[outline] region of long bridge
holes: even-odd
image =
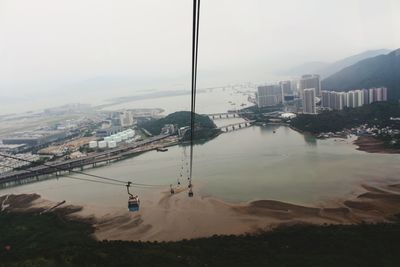
[[[244,128],[249,127],[256,121],[254,120],[246,120],[246,121],[235,123],[230,124],[222,126],[217,129],[219,129],[224,132],[227,132],[236,130]]]
[[[118,160],[124,157],[135,153],[139,153],[145,150],[145,146],[169,137],[171,135],[158,135],[145,140],[117,148],[75,159],[56,162],[31,168],[24,170],[20,170],[14,171],[0,175],[0,184],[6,184],[4,183],[19,181],[31,178],[38,178],[39,176],[55,174],[57,176],[65,172],[70,172],[77,168],[83,169],[86,165],[91,165],[94,167],[99,163],[105,162],[109,163],[111,161]],[[158,146],[155,145],[154,148]]]
[[[203,114],[214,120],[215,119],[223,119],[234,118],[238,118],[242,117],[243,114],[247,114],[251,112],[245,112],[238,110],[240,111],[231,111],[219,113]]]

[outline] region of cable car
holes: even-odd
[[[131,185],[131,182],[128,182],[127,186],[126,184],[127,190],[127,192],[129,196],[128,203],[128,210],[131,212],[135,212],[139,211],[140,201],[138,195],[134,196],[131,194],[129,189]]]
[[[139,200],[138,196],[130,196],[128,202],[128,208],[130,212],[135,212],[139,211],[140,200]]]

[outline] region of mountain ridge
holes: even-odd
[[[317,61],[307,62],[292,68],[290,70],[283,72],[283,74],[290,75],[300,76],[304,74],[314,73],[319,74],[322,78],[326,78],[335,73],[362,60],[391,52],[391,50],[385,49],[378,49],[374,50],[369,50],[353,55],[346,57],[330,63],[328,62]]]
[[[386,54],[380,55],[362,60],[337,72],[334,74],[324,79],[321,83],[324,90],[345,91],[354,89],[384,86],[388,88],[388,98],[392,100],[396,100],[400,99],[400,48]]]

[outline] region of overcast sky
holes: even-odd
[[[190,72],[191,26],[191,0],[20,0],[0,0],[0,95],[20,94],[28,91],[61,88],[66,84],[104,76],[126,76],[146,80],[168,77],[181,77]],[[308,61],[332,61],[371,49],[387,48],[392,49],[400,47],[400,0],[222,0],[202,0],[199,53],[199,80],[202,72],[223,72],[231,70],[241,73],[240,79],[251,80],[246,76],[252,68],[263,67],[266,73],[275,68],[289,67]]]

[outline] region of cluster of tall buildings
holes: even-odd
[[[370,104],[374,102],[383,101],[387,101],[387,88],[383,87],[373,88],[368,89],[354,90],[346,92],[322,91],[322,95],[321,104],[322,107],[337,110],[341,110],[346,107],[350,107],[352,108],[359,107],[366,104]]]
[[[296,101],[299,103],[298,107],[302,106],[303,113],[310,114],[317,114],[316,104],[321,100],[321,107],[337,110],[340,110],[346,107],[357,107],[379,101],[387,101],[387,88],[383,87],[348,91],[349,92],[341,92],[325,91],[321,90],[321,83],[320,76],[316,74],[308,74],[302,76],[300,79],[291,81],[282,81],[274,85],[267,85],[259,86],[256,95],[256,100],[258,107],[262,108],[263,107],[276,106],[282,104],[286,101]],[[296,103],[294,102],[286,102],[289,103]]]
[[[258,89],[256,93],[256,102],[259,107],[263,107],[274,106],[282,104],[285,102],[285,98],[289,99],[293,99],[294,93],[298,91],[298,81],[296,80],[290,81],[292,80],[287,80],[283,81],[280,81],[279,84],[266,85],[258,86]]]
[[[299,98],[303,100],[303,106],[305,110],[312,111],[309,113],[315,113],[315,101],[306,101],[305,98],[306,97],[305,92],[308,89],[307,94],[308,100],[310,100],[311,94],[310,88],[314,90],[314,97],[319,97],[321,93],[321,87],[320,76],[316,74],[309,74],[307,75],[303,75],[300,79],[291,81],[289,80],[279,82],[279,84],[259,86],[256,95],[256,100],[258,107],[262,107],[275,106],[281,104],[285,101],[285,98],[293,100],[296,94]]]
[[[259,86],[256,95],[256,99],[258,107],[262,107],[275,106],[283,103],[283,91],[281,86],[279,85],[265,85],[263,86]]]
[[[321,85],[320,76],[316,74],[306,74],[308,75],[304,75],[299,79],[298,84],[298,96],[302,99],[303,113],[310,114],[316,114],[316,97],[320,97],[321,93]]]

